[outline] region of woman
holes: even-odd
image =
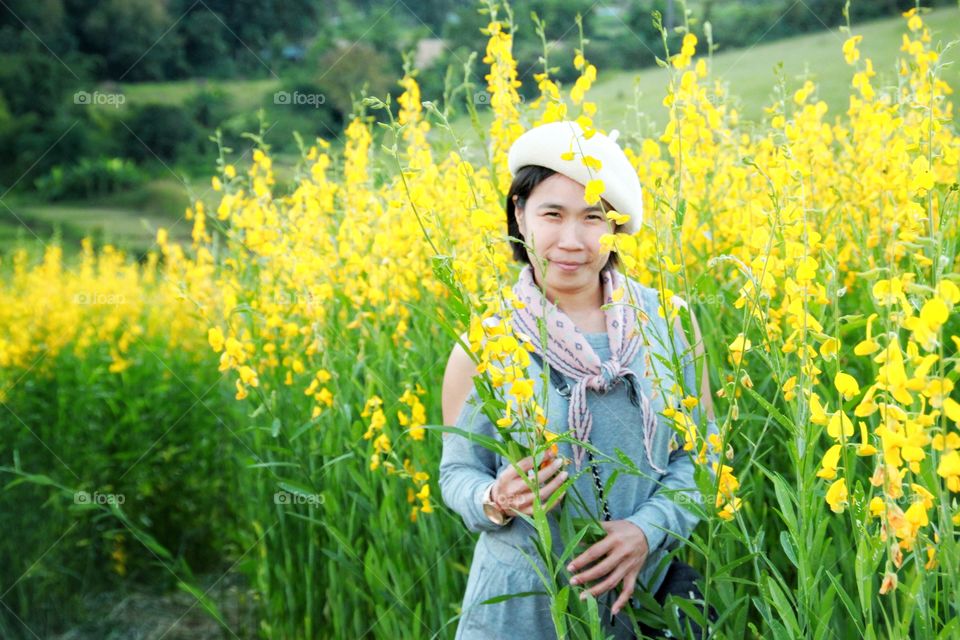
[[[704,355],[698,328],[693,318],[696,350],[688,349],[679,321],[673,328],[673,343],[664,319],[658,315],[658,293],[619,273],[617,255],[602,247],[600,237],[611,230],[604,210],[631,216],[618,231],[634,233],[642,220],[641,191],[637,175],[615,140],[596,131],[588,138],[575,122],[557,122],[534,128],[520,137],[510,149],[509,166],[514,177],[506,202],[508,230],[517,260],[525,264],[514,287],[524,309],[514,311],[514,325],[529,335],[540,335],[531,325],[543,317],[549,333],[545,350],[536,339],[539,357],[561,372],[571,391],[569,399],[551,385],[548,396],[548,429],[558,434],[570,431],[579,442],[588,440],[600,453],[594,470],[587,467],[582,446],[561,441],[559,456],[574,460],[579,474],[574,484],[595,517],[602,518],[606,536],[568,563],[571,580],[583,597],[619,592],[611,607],[601,598],[601,615],[617,638],[634,637],[628,621],[618,613],[626,607],[637,584],[664,598],[667,591],[697,595],[689,575],[657,568],[667,552],[690,534],[698,519],[659,490],[686,490],[690,499],[700,500],[693,481],[693,464],[662,413],[674,376],[662,359],[670,362],[674,343],[683,363],[683,395],[701,396],[693,417],[698,422],[700,406],[706,410],[708,428],[716,430],[706,368],[699,394],[695,388],[694,356]],[[528,557],[540,562],[531,540],[536,531],[515,513],[532,514],[533,494],[508,461],[461,436],[445,434],[439,480],[443,501],[463,518],[470,531],[481,532],[471,567],[456,638],[520,637],[528,640],[556,638],[546,595],[528,596],[491,604],[479,604],[496,596],[544,589]],[[501,439],[497,428],[476,408],[477,394],[473,387],[474,363],[458,344],[448,360],[443,387],[444,423]],[[615,466],[618,450],[632,459],[641,474],[620,473],[605,497],[606,507],[596,499],[595,482],[606,483]],[[542,501],[550,497],[569,475],[559,464],[550,464],[536,475]],[[643,315],[623,304],[601,309],[618,286],[628,287]],[[603,180],[602,200],[595,207],[585,203],[585,186],[593,179]],[[528,371],[538,398],[544,381],[536,359]],[[550,518],[558,553],[563,545],[555,517]],[[529,456],[518,464],[524,473],[533,467]],[[565,508],[562,498],[552,508]]]

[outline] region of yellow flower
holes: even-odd
[[[873,398],[878,385],[875,384],[870,386],[857,406],[854,412],[857,417],[866,417],[872,414],[878,410],[878,406]]]
[[[869,441],[866,424],[862,421],[858,421],[860,429],[861,439],[861,443],[858,447],[857,452],[857,456],[869,456],[877,453],[877,449]]]
[[[874,313],[868,317],[867,322],[866,339],[856,345],[854,352],[856,355],[861,356],[869,355],[877,351],[880,347],[876,342],[872,340],[872,323],[878,316],[878,314]]]
[[[602,167],[602,163],[599,159],[589,155],[583,155],[582,160],[583,164],[593,171],[599,171]]]
[[[854,432],[854,428],[851,419],[841,410],[837,410],[830,418],[827,429],[830,437],[839,440],[842,432],[844,438],[851,438]]]
[[[512,415],[512,402],[506,402],[506,411],[505,415],[501,418],[497,420],[496,425],[502,428],[510,427],[514,422]]]
[[[630,220],[630,216],[627,214],[622,214],[613,210],[609,210],[606,214],[607,219],[611,220],[616,224],[621,226],[626,224]]]
[[[810,393],[810,411],[811,413],[810,420],[813,424],[824,425],[828,424],[829,418],[827,414],[826,409],[820,402],[819,397],[816,393]]]
[[[848,495],[845,480],[843,477],[831,484],[826,495],[826,500],[833,512],[837,513],[841,513],[846,509]]]
[[[951,308],[960,301],[960,287],[948,280],[941,280],[938,285],[937,296],[945,302]]]
[[[319,402],[323,403],[329,407],[333,407],[334,399],[332,392],[328,388],[324,387],[316,395],[315,399]]]
[[[960,426],[960,403],[951,398],[944,398],[942,402],[943,411],[948,418],[956,424]],[[958,436],[954,433],[951,433],[950,436]],[[955,446],[952,448],[960,448],[960,446]]]
[[[374,444],[375,450],[379,453],[388,453],[392,450],[390,439],[386,434],[382,433],[374,440]]]
[[[820,350],[821,356],[827,361],[835,359],[839,350],[840,343],[836,338],[830,337],[822,343]]]
[[[745,338],[744,334],[740,333],[728,347],[730,353],[730,357],[734,365],[740,365],[743,354],[751,348],[751,344],[750,340]]]
[[[839,371],[835,377],[834,383],[836,388],[842,395],[845,400],[849,400],[859,394],[860,390],[856,380],[853,376]]]
[[[533,395],[534,383],[532,379],[521,379],[513,382],[511,388],[510,392],[520,403],[530,399]]]
[[[835,444],[828,449],[822,460],[822,468],[817,474],[818,477],[828,480],[832,480],[836,477],[841,449],[841,445]]]
[[[842,49],[845,60],[847,64],[853,64],[859,59],[860,53],[856,45],[862,40],[863,36],[861,35],[857,35],[849,38],[843,44]]]
[[[594,205],[599,202],[601,194],[605,191],[605,185],[603,181],[599,179],[591,179],[586,186],[584,198],[586,203],[590,205]]]
[[[915,159],[911,165],[909,190],[917,195],[921,196],[925,195],[927,191],[933,188],[934,180],[927,157],[920,156]]]
[[[937,474],[946,480],[946,484],[950,491],[956,493],[960,492],[960,454],[955,450],[942,457],[941,458],[937,468]]]
[[[662,263],[665,268],[667,272],[675,274],[682,270],[682,265],[674,263],[669,256],[664,255],[662,258]]]
[[[239,368],[238,371],[241,381],[246,385],[254,387],[259,386],[259,381],[256,372],[251,367],[244,365]]]
[[[218,353],[224,348],[224,337],[222,332],[219,327],[213,327],[208,329],[208,341],[213,350]]]
[[[735,497],[730,501],[726,502],[722,510],[718,511],[718,516],[725,521],[729,521],[733,520],[735,511],[738,511],[741,505],[741,500],[739,497]]]

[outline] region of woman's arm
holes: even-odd
[[[489,519],[483,511],[483,500],[486,489],[496,478],[496,454],[458,434],[444,432],[442,440],[442,454],[439,472],[439,484],[442,498],[446,505],[459,514],[470,531],[496,530],[501,527]],[[444,377],[442,404],[445,424],[452,424],[460,429],[493,438],[497,436],[494,426],[476,404],[478,397],[473,385],[474,363],[458,343],[450,355]]]
[[[699,520],[699,516],[684,507],[683,502],[691,501],[702,504],[702,498],[694,480],[695,463],[692,457],[697,453],[686,451],[679,447],[669,455],[666,472],[660,481],[660,489],[632,515],[625,519],[641,528],[646,536],[651,553],[664,544],[671,544],[666,535],[671,534],[678,539],[687,539]],[[690,314],[695,337],[693,348],[689,347],[678,315],[674,326],[675,340],[681,355],[684,393],[699,398],[699,404],[693,408],[691,417],[700,431],[700,418],[705,412],[706,422],[706,433],[700,433],[703,441],[712,433],[719,434],[714,412],[704,346],[696,318],[691,309]],[[713,474],[712,463],[719,462],[719,454],[708,447],[707,451],[708,467]],[[696,371],[696,362],[702,360],[702,379],[697,394]]]
[[[460,414],[465,401],[474,387],[472,378],[475,373],[475,367],[470,357],[458,341],[454,346],[448,359],[444,376],[442,390],[442,403],[443,421],[445,425],[453,425]],[[467,342],[467,337],[465,333],[460,336],[461,341]],[[444,432],[444,436],[451,435]]]

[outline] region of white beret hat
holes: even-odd
[[[601,195],[617,212],[629,215],[630,219],[623,227],[624,232],[632,234],[639,230],[643,217],[642,190],[637,173],[616,141],[619,132],[613,129],[608,136],[596,131],[589,139],[584,137],[582,128],[576,121],[558,121],[537,126],[527,131],[514,141],[508,152],[508,169],[514,176],[520,168],[527,165],[538,165],[551,169],[585,185],[592,179],[602,179],[605,188]],[[590,156],[600,161],[600,169],[589,169],[583,160],[583,156]],[[564,160],[562,155],[570,152],[574,154],[571,160]]]

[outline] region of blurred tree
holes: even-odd
[[[228,32],[226,27],[215,14],[207,10],[190,12],[182,21],[181,29],[183,37],[184,57],[191,74],[226,78],[234,75],[236,68],[233,57],[233,50],[228,41],[233,41],[234,37]]]
[[[195,145],[199,136],[198,127],[185,108],[175,105],[147,104],[136,109],[132,117],[125,120],[123,129],[126,131],[125,156],[141,161],[174,161],[182,153]]]
[[[169,28],[174,19],[168,14],[165,3],[152,0],[103,0],[94,5],[83,21],[80,30],[83,50],[102,56],[106,77],[117,80],[161,80],[176,74],[182,65],[179,60],[182,43],[179,33]]]
[[[390,58],[362,42],[358,42],[329,50],[320,57],[309,79],[313,87],[324,96],[325,102],[334,108],[343,116],[349,114],[352,108],[351,93],[358,97],[363,84],[367,85],[367,94],[384,98],[388,92],[398,94],[396,87],[396,73],[391,67]]]

